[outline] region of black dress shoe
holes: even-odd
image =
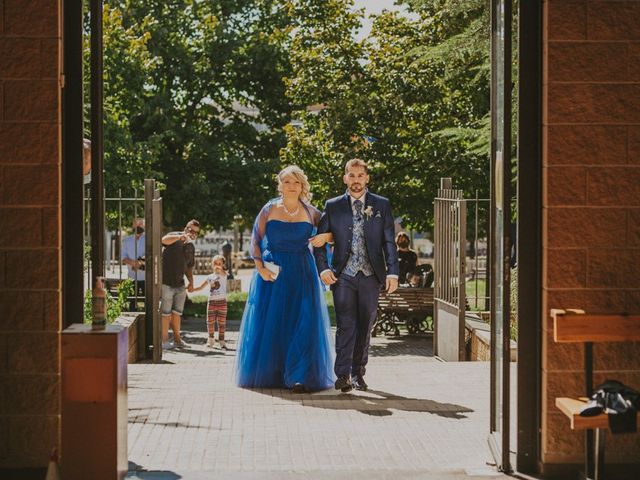
[[[339,376],[336,381],[335,384],[335,388],[336,390],[340,390],[344,393],[346,393],[352,390],[353,388],[350,378],[347,376]]]
[[[363,391],[367,391],[368,389],[368,385],[365,381],[363,376],[361,375],[357,375],[353,377],[352,382],[353,386],[358,390]]]
[[[307,390],[303,383],[295,383],[291,390],[292,393],[298,394],[302,394],[307,392]]]

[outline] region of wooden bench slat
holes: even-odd
[[[417,288],[401,287],[392,293],[380,292],[378,299],[378,304],[377,319],[372,333],[375,337],[380,331],[387,332],[393,330],[397,336],[399,333],[398,324],[405,324],[409,333],[427,332],[431,330],[427,318],[429,317],[433,318],[433,288]]]
[[[584,417],[580,416],[580,410],[587,404],[586,399],[580,399],[563,397],[555,398],[555,403],[557,408],[570,419],[571,425],[571,429],[575,430],[594,429],[609,429],[609,423],[608,414],[603,413],[599,415],[591,417]],[[640,424],[640,412],[638,412],[638,421]]]
[[[554,341],[559,342],[607,342],[640,341],[640,315],[608,315],[586,314],[566,314],[554,313]]]

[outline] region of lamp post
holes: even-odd
[[[243,218],[241,214],[237,214],[233,216],[234,236],[234,258],[237,260],[239,256],[240,249],[239,240],[239,227],[242,222]],[[237,274],[237,267],[235,272]]]
[[[240,250],[239,239],[239,227],[242,222],[243,217],[239,214],[235,214],[233,218],[234,232],[234,252],[237,256]]]
[[[224,255],[226,265],[229,273],[229,278],[233,278],[232,265],[231,256],[232,248],[233,248],[231,244],[227,241],[225,241],[222,245],[221,249],[222,253],[223,257]]]

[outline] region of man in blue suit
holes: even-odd
[[[383,286],[390,293],[398,287],[399,264],[394,237],[394,221],[389,200],[366,190],[369,180],[368,165],[361,159],[351,159],[345,166],[344,182],[347,186],[347,191],[344,195],[328,200],[318,226],[318,233],[332,232],[334,245],[333,256],[330,266],[327,260],[326,248],[315,248],[314,253],[322,281],[332,289],[337,323],[335,372],[337,376],[335,388],[345,393],[354,388],[367,391],[368,386],[364,380],[371,332],[376,316],[379,292]]]

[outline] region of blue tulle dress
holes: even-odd
[[[303,384],[307,390],[315,391],[332,387],[335,379],[333,372],[334,350],[331,339],[330,324],[326,302],[313,256],[309,248],[308,240],[314,231],[320,213],[310,205],[305,204],[310,222],[287,222],[268,218],[269,211],[277,200],[270,202],[263,208],[255,222],[252,237],[253,256],[280,265],[280,273],[274,282],[265,282],[256,271],[253,277],[241,325],[236,364],[237,384],[242,387],[291,388],[297,383]]]

